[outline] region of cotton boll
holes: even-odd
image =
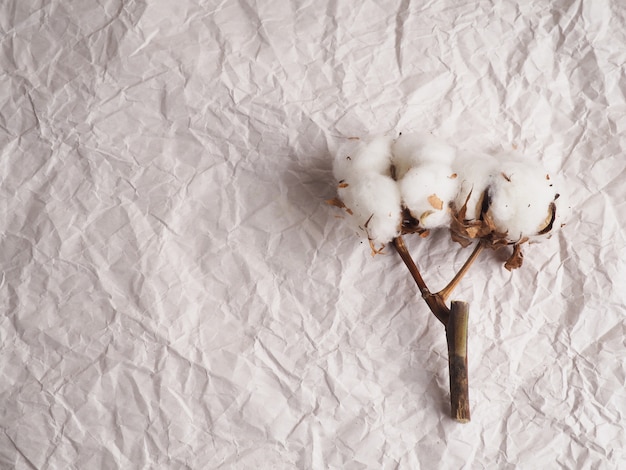
[[[399,189],[396,182],[391,178],[391,146],[392,140],[388,137],[380,136],[366,142],[359,141],[343,147],[338,153],[333,169],[334,175],[339,182],[338,191],[339,198],[352,217],[358,228],[365,233],[372,244],[383,245],[399,235],[402,211]],[[378,250],[372,245],[373,251]]]
[[[359,174],[357,178],[349,180],[339,188],[338,193],[341,200],[350,211],[359,229],[365,233],[372,242],[379,244],[385,244],[398,236],[402,220],[401,215],[402,211],[400,193],[398,186],[394,180],[390,177],[371,172]]]
[[[450,218],[449,204],[458,191],[456,176],[449,165],[434,163],[427,163],[411,168],[399,182],[401,196],[405,206],[410,211],[412,216],[417,219],[422,227],[430,229],[449,225]]]
[[[487,154],[466,154],[457,158],[452,167],[455,172],[459,175],[458,190],[457,194],[453,202],[454,207],[458,212],[467,202],[466,209],[465,219],[470,220],[474,220],[479,218],[481,209],[480,204],[484,192],[490,184],[492,179],[497,172],[498,160]]]
[[[393,162],[396,169],[396,174],[398,178],[402,178],[408,171],[412,167],[434,162],[444,164],[451,164],[455,157],[456,151],[453,147],[429,134],[403,134],[392,144]]]
[[[545,169],[536,164],[523,161],[509,161],[500,162],[500,173],[493,177],[489,190],[490,202],[489,213],[498,231],[507,233],[507,238],[512,241],[518,241],[523,238],[532,236],[537,234],[551,222],[553,218],[551,204],[555,199],[556,191]]]

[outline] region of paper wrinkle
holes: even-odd
[[[0,5],[0,208],[3,224],[0,240],[0,428],[0,468],[384,468],[544,468],[547,461],[566,468],[625,468],[623,430],[626,423],[625,263],[624,202],[626,107],[626,20],[617,3],[553,2],[550,8],[511,1],[458,5],[454,2],[406,1],[393,8],[373,2],[281,5],[263,0],[252,2],[83,1],[75,4],[8,1]],[[570,212],[561,231],[545,242],[528,247],[523,268],[512,274],[500,267],[504,252],[482,254],[453,297],[470,302],[469,363],[472,422],[462,426],[449,419],[447,352],[443,329],[428,311],[404,266],[390,247],[376,258],[338,210],[323,202],[337,196],[331,169],[333,153],[350,137],[414,131],[433,133],[459,147],[513,149],[538,160],[570,186]],[[442,288],[468,256],[444,232],[406,240],[430,287]]]

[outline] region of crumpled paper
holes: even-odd
[[[624,220],[626,124],[626,14],[618,2],[515,2],[294,2],[129,1],[27,2],[8,0],[0,4],[0,211],[2,215],[0,351],[0,467],[5,468],[536,468],[623,468],[626,395]],[[511,274],[503,270],[497,252],[481,257],[454,296],[471,303],[469,342],[471,423],[462,426],[448,418],[447,360],[444,332],[423,304],[405,268],[391,249],[372,259],[367,242],[354,235],[338,210],[323,202],[336,195],[331,170],[332,152],[347,139],[373,132],[427,131],[469,147],[510,146],[537,157],[569,183],[572,212],[566,226],[548,241],[528,248],[523,269]],[[442,233],[407,241],[429,284],[435,289],[447,281],[467,254]]]

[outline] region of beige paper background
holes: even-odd
[[[625,468],[625,264],[626,8],[620,2],[406,1],[150,1],[88,0],[77,2],[7,0],[0,5],[0,250],[2,315],[0,325],[0,468],[223,468],[334,469]],[[549,241],[526,250],[525,267],[511,274],[502,269],[497,253],[482,257],[455,296],[470,302],[470,380],[473,420],[465,426],[448,420],[446,344],[442,330],[418,297],[407,272],[394,252],[371,258],[368,247],[324,200],[335,196],[331,170],[332,152],[350,136],[413,130],[430,131],[467,147],[517,147],[565,179],[573,209],[566,227]],[[430,284],[440,287],[466,256],[441,233],[408,242]]]

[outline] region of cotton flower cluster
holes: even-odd
[[[475,238],[494,248],[509,245],[515,245],[515,259],[510,259],[506,267],[512,269],[521,265],[520,244],[550,231],[555,223],[558,194],[548,173],[536,163],[513,158],[497,158],[491,155],[466,153],[429,135],[402,135],[396,139],[385,136],[376,137],[367,142],[359,141],[353,149],[339,153],[334,166],[334,175],[338,182],[338,199],[335,203],[350,213],[358,228],[367,236],[374,254],[380,252],[386,243],[405,233],[419,233],[426,236],[431,229],[450,227],[453,239],[466,246]]]

